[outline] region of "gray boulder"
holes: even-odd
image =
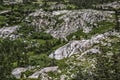
[[[3,38],[9,37],[12,38],[16,38],[18,36],[13,33],[17,33],[15,32],[21,27],[19,26],[14,26],[12,27],[4,27],[0,29],[0,37]]]
[[[27,71],[28,69],[29,68],[24,68],[20,67],[22,68],[15,68],[12,72],[12,74],[15,78],[20,79],[21,77],[21,73]]]
[[[58,66],[54,66],[56,67],[48,67],[44,68],[39,71],[37,71],[27,78],[33,78],[38,79],[40,75],[45,73],[52,72],[56,72],[58,70]]]

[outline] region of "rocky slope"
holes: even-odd
[[[74,54],[78,54],[84,52],[92,47],[93,45],[98,44],[103,40],[107,38],[108,36],[112,36],[112,35],[120,37],[120,34],[119,33],[111,32],[105,32],[107,33],[96,35],[98,36],[93,36],[91,39],[87,40],[73,41],[71,41],[67,44],[59,48],[53,53],[48,56],[51,58],[58,59],[58,60],[66,58],[68,58]],[[88,53],[92,52],[92,53],[96,52],[100,52],[95,49],[91,49],[91,50],[86,53]]]
[[[45,30],[45,32],[50,34],[54,37],[59,39],[60,38],[65,39],[66,41],[66,36],[70,35],[72,33],[76,32],[76,31],[81,29],[84,31],[82,32],[89,33],[94,27],[98,27],[97,23],[101,22],[99,21],[109,20],[112,16],[110,12],[104,11],[98,11],[90,9],[84,9],[80,10],[65,10],[57,11],[49,12],[45,12],[42,10],[37,11],[29,15],[29,21],[31,17],[32,19],[33,17],[32,24],[36,26],[36,30],[38,31]],[[28,18],[27,19],[28,21]]]
[[[79,76],[83,74],[87,74],[96,76],[97,75],[96,71],[97,71],[98,60],[98,56],[104,54],[101,59],[105,56],[106,57],[112,59],[112,56],[120,51],[120,32],[118,32],[114,29],[115,25],[114,20],[114,12],[112,11],[107,11],[88,9],[71,10],[67,10],[67,8],[65,4],[56,4],[49,7],[51,11],[45,11],[44,9],[40,9],[33,12],[26,16],[27,17],[21,21],[23,22],[19,24],[17,24],[21,26],[5,27],[4,27],[0,29],[0,38],[6,38],[10,37],[14,42],[14,39],[18,40],[18,41],[14,43],[14,47],[10,48],[11,52],[12,50],[16,50],[18,54],[19,52],[23,55],[19,55],[14,53],[15,51],[13,51],[13,52],[15,56],[17,55],[18,59],[14,59],[18,61],[11,63],[14,67],[13,71],[11,73],[15,78],[20,79],[30,80],[30,79],[51,80],[71,80],[75,78],[79,72],[83,72]],[[113,3],[98,5],[98,7],[101,6],[105,8],[111,6],[114,8],[119,8],[119,3],[113,2]],[[19,67],[21,66],[17,63],[20,63],[21,60],[21,65],[25,62],[24,60],[28,61],[26,62],[27,66],[25,64],[25,67]],[[22,45],[17,45],[20,40]],[[91,79],[87,79],[90,80],[94,80],[92,77]],[[21,57],[19,62],[18,58],[20,57]],[[15,48],[17,47],[23,47],[21,48]],[[115,71],[111,70],[111,73]],[[19,50],[25,48],[24,49],[26,50],[24,50]],[[56,9],[60,9],[61,10],[56,10]],[[26,24],[28,25],[24,25],[24,23]],[[16,65],[18,65],[17,67],[16,69]],[[5,48],[7,48],[6,45]],[[41,5],[40,8],[42,7]]]
[[[116,42],[119,43],[120,37],[120,33],[109,31],[111,32],[105,32],[107,33],[96,35],[98,36],[94,36],[90,39],[86,40],[74,41],[72,41],[62,47],[58,48],[54,53],[49,56],[51,58],[53,58],[59,60],[63,59],[62,60],[60,64],[62,64],[57,66],[51,67],[47,67],[40,70],[35,71],[35,67],[31,69],[33,70],[32,75],[29,75],[28,78],[38,79],[39,77],[42,80],[69,80],[75,77],[77,75],[75,75],[78,71],[80,66],[84,66],[82,71],[84,72],[84,71],[90,74],[94,74],[94,70],[96,69],[96,62],[97,60],[94,54],[101,54],[103,53],[101,48],[103,48],[100,46],[106,46],[106,48],[112,49],[115,47],[112,44]],[[26,72],[24,71],[29,70],[30,72],[30,68],[15,68],[12,73],[15,77],[19,79],[21,74],[21,72]],[[111,49],[111,51],[104,52],[108,56],[112,56],[114,54]],[[48,73],[53,73],[53,76],[52,76]],[[27,78],[25,75],[24,78]],[[118,49],[120,48],[115,48]],[[92,56],[94,57],[89,57]],[[63,67],[65,68],[62,68]]]
[[[113,43],[119,43],[120,37],[120,33],[115,31],[113,28],[115,27],[111,27],[112,30],[109,31],[109,26],[108,24],[113,22],[114,21],[113,17],[114,19],[113,13],[115,12],[109,11],[104,11],[88,9],[74,10],[67,10],[51,11],[51,12],[40,9],[35,12],[31,13],[28,17],[25,18],[26,22],[30,23],[35,26],[35,30],[36,32],[40,32],[45,31],[43,32],[48,33],[51,35],[55,38],[59,39],[63,39],[69,42],[66,43],[66,44],[51,52],[53,53],[49,54],[49,58],[58,61],[57,66],[48,67],[37,69],[35,68],[31,70],[27,68],[25,68],[22,70],[20,70],[21,68],[16,68],[18,69],[13,70],[12,74],[17,78],[19,79],[22,72],[31,71],[33,71],[28,75],[26,76],[26,73],[23,73],[25,76],[21,77],[27,79],[32,78],[36,79],[40,78],[42,80],[70,80],[76,77],[76,74],[79,73],[79,69],[81,66],[81,72],[91,75],[96,75],[95,71],[98,64],[97,63],[97,57],[95,57],[96,55],[103,54],[103,53],[109,57],[113,55],[114,53],[114,48],[116,48],[115,52],[116,51],[118,51],[120,49],[116,47],[118,46],[113,45]],[[79,40],[72,40],[68,41],[67,36],[80,30],[88,36],[90,35],[91,38],[89,38],[85,39],[84,37]],[[94,28],[98,29],[99,31],[99,26],[101,31],[102,32],[98,31],[100,33],[98,34],[97,35],[97,31],[94,35],[90,33],[93,31],[94,33]],[[113,6],[114,8],[115,4],[118,8],[118,4],[114,2],[114,3],[103,5],[106,6]],[[101,27],[102,24],[108,26],[106,29],[105,26]],[[81,34],[76,34],[79,36],[81,36]],[[105,51],[106,49],[111,51]],[[19,70],[21,71],[21,72],[19,72],[16,70]],[[108,23],[103,23],[104,22],[110,22]],[[89,79],[92,80],[94,79]],[[103,48],[104,46],[104,50]]]
[[[14,34],[18,32],[16,31],[21,27],[19,26],[15,26],[13,27],[4,27],[0,29],[0,37],[3,38],[9,37],[14,39],[18,37],[19,36]]]

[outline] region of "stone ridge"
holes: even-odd
[[[61,38],[66,40],[66,37],[72,33],[73,33],[79,30],[80,29],[84,31],[82,32],[89,33],[95,26],[98,27],[97,24],[99,22],[108,19],[105,17],[111,17],[111,13],[106,11],[100,11],[89,9],[83,9],[81,10],[63,10],[50,12],[46,12],[42,10],[39,10],[35,12],[30,14],[26,19],[29,20],[30,16],[31,17],[34,19],[31,21],[32,25],[34,25],[36,27],[36,31],[43,31],[43,30],[47,33],[51,34],[54,37],[58,39]]]

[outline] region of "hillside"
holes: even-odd
[[[120,45],[120,0],[102,0],[104,1],[98,0],[89,0],[91,1],[83,0],[75,0],[77,1],[69,0],[23,0],[1,0],[0,3],[0,75],[0,80],[119,80],[120,76]]]

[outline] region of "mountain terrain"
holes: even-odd
[[[120,67],[119,69],[120,63],[120,0],[91,0],[90,1],[84,0],[75,0],[77,1],[69,0],[49,0],[51,1],[45,0],[1,0],[0,3],[0,75],[0,80],[119,80],[120,76]]]

